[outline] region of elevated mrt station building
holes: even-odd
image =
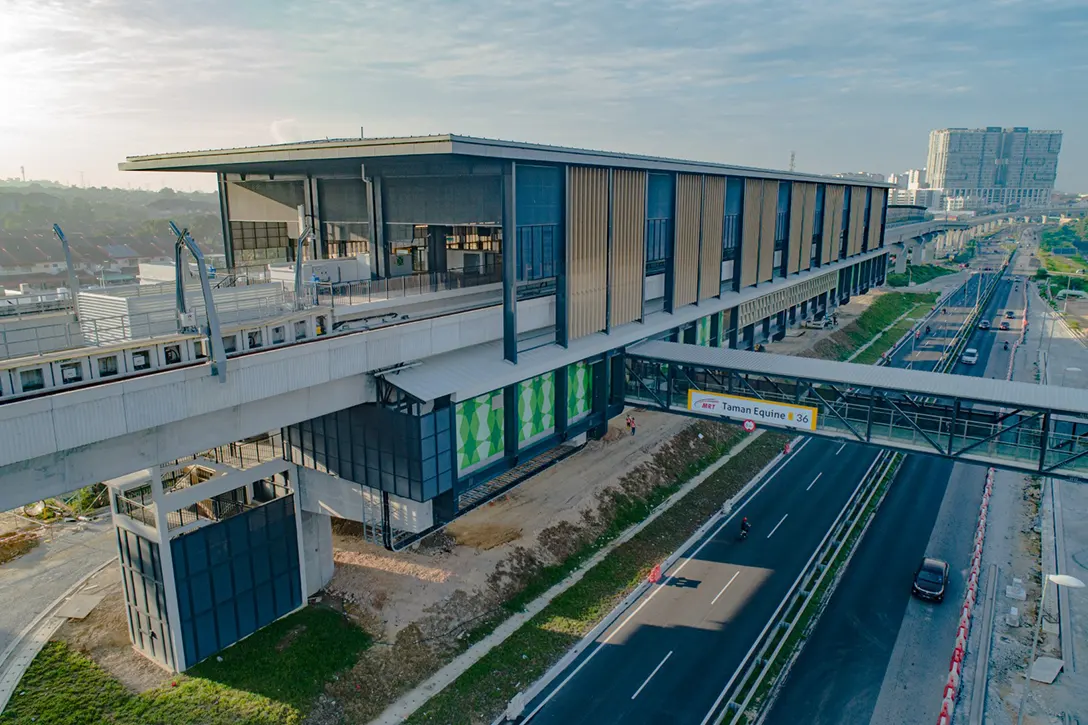
[[[351,139],[132,157],[119,166],[124,170],[216,173],[223,219],[224,253],[235,274],[248,271],[254,278],[293,266],[302,229],[313,229],[302,250],[302,298],[326,311],[328,335],[371,339],[364,358],[351,363],[366,371],[365,387],[343,409],[330,409],[318,417],[275,418],[284,458],[297,467],[301,510],[364,522],[376,542],[395,549],[438,527],[577,449],[589,437],[604,434],[609,419],[623,412],[624,347],[649,338],[742,349],[783,336],[806,318],[824,315],[853,296],[885,281],[885,184],[679,160],[448,135],[393,139]],[[275,350],[249,350],[246,339],[228,341],[239,353],[273,355]],[[343,346],[339,355],[364,357],[361,347]]]

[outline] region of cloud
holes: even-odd
[[[645,0],[526,3],[509,0],[419,0],[407,4],[372,0],[215,0],[0,0],[0,66],[18,70],[0,77],[0,93],[11,111],[0,117],[0,156],[51,155],[57,136],[83,135],[117,159],[129,154],[357,134],[361,124],[370,136],[452,132],[781,166],[793,147],[806,170],[893,169],[922,163],[929,128],[950,125],[1082,126],[1088,100],[1070,90],[1070,73],[1088,65],[1082,49],[1088,36],[1088,10],[1082,0],[973,0],[888,4],[857,0]],[[1061,168],[1075,184],[1087,189],[1088,146],[1069,136]]]

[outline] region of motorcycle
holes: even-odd
[[[1004,344],[1004,350],[1007,351],[1009,350],[1009,343],[1006,341]]]

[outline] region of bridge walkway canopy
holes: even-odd
[[[923,453],[1032,473],[1088,481],[1088,391],[1018,382],[920,371],[649,340],[626,349],[625,404],[702,417],[751,420],[758,425],[865,443],[908,452]]]

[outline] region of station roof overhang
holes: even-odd
[[[707,316],[738,307],[742,304],[827,274],[835,274],[843,268],[887,254],[887,248],[881,248],[786,278],[748,288],[678,309],[672,314],[660,311],[649,314],[643,322],[632,322],[613,328],[610,333],[599,332],[570,341],[567,347],[550,344],[519,352],[517,365],[503,359],[502,341],[476,345],[426,358],[411,366],[383,374],[384,380],[413,398],[425,403],[448,395],[455,401],[465,400],[557,369],[563,366],[596,357],[606,352],[630,346]]]
[[[130,171],[281,174],[312,173],[317,169],[355,169],[370,160],[406,157],[456,155],[529,163],[568,164],[640,169],[651,171],[716,174],[760,178],[890,188],[889,184],[742,166],[501,140],[447,134],[443,135],[391,138],[358,138],[332,139],[249,147],[131,156],[117,166],[121,170]]]
[[[987,378],[825,360],[652,340],[630,347],[627,355],[667,363],[824,383],[853,388],[892,391],[925,397],[952,399],[999,407],[1043,411],[1074,416],[1088,416],[1088,390],[1077,389]]]

